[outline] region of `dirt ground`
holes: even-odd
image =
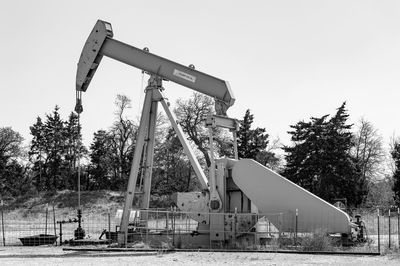
[[[94,265],[98,266],[103,265],[111,266],[122,265],[162,265],[166,266],[171,265],[353,265],[400,265],[400,253],[379,256],[336,255],[314,255],[292,254],[266,253],[236,253],[204,252],[174,252],[168,253],[146,252],[94,252],[72,251],[65,251],[60,247],[24,247],[0,247],[0,265],[7,265]]]

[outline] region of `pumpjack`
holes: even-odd
[[[98,20],[84,45],[79,61],[76,78],[76,112],[83,112],[81,96],[87,89],[104,55],[111,58],[139,69],[150,75],[145,92],[145,96],[131,169],[126,194],[125,202],[118,235],[118,243],[122,246],[127,244],[130,212],[135,194],[140,169],[142,169],[143,183],[141,209],[149,209],[153,161],[155,131],[158,102],[161,104],[179,138],[203,189],[201,192],[178,193],[175,198],[176,205],[180,210],[192,213],[191,218],[199,223],[208,234],[206,241],[217,243],[229,243],[236,240],[235,232],[239,229],[253,228],[257,223],[257,219],[247,218],[235,222],[236,227],[232,228],[230,220],[238,216],[214,215],[210,214],[239,213],[262,213],[281,232],[311,232],[321,228],[330,233],[340,233],[343,237],[351,236],[352,231],[360,227],[361,223],[353,223],[348,214],[290,181],[268,168],[251,159],[237,159],[236,138],[237,120],[227,117],[227,111],[236,101],[228,82],[197,70],[192,66],[188,67],[151,53],[146,49],[140,49],[117,40],[113,38],[113,29],[109,22]],[[212,142],[212,128],[217,127],[227,128],[233,132],[235,158],[215,159],[212,144],[210,150],[211,164],[208,179],[203,171],[174,114],[169,108],[170,104],[164,94],[163,81],[170,81],[212,97],[215,101],[216,114],[210,114],[205,123],[209,129],[210,144]],[[141,220],[147,220],[147,214],[143,213]],[[274,213],[284,214],[278,217]],[[198,234],[192,234],[192,239]]]

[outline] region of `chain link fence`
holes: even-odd
[[[151,248],[214,249],[259,250],[335,251],[364,252],[381,252],[385,250],[399,250],[400,212],[395,208],[375,208],[373,209],[364,209],[348,210],[352,217],[359,214],[366,229],[364,232],[365,242],[359,242],[355,240],[347,242],[339,235],[328,234],[323,228],[317,228],[312,232],[298,232],[297,227],[302,221],[298,220],[297,215],[286,213],[269,213],[261,214],[239,213],[212,213],[182,212],[172,209],[132,210],[130,218],[130,229],[125,236],[127,244],[134,247],[143,246]],[[9,210],[2,208],[1,213],[0,245],[31,245],[40,244],[63,245],[98,245],[103,244],[112,245],[117,242],[117,235],[122,214],[122,210],[82,210],[81,227],[86,234],[77,237],[76,231],[79,226],[77,210],[72,209],[66,210],[49,207],[44,210]],[[293,225],[292,229],[285,231],[280,230],[281,226],[288,218]]]

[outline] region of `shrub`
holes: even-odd
[[[316,232],[309,236],[307,236],[303,237],[300,241],[301,250],[306,251],[330,251],[334,250],[335,246],[334,242],[330,236],[325,232],[321,231],[316,231]]]

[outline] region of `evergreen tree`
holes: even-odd
[[[352,125],[347,124],[348,115],[343,102],[342,106],[337,109],[337,113],[330,120],[328,114],[319,118],[312,117],[310,122],[306,122],[302,121],[291,127],[295,130],[289,132],[294,145],[290,147],[285,147],[287,165],[282,174],[294,182],[320,197],[331,202],[336,198],[346,198],[348,203],[352,205],[357,205],[361,203],[367,193],[366,182],[362,180],[361,175],[356,163],[355,159],[351,157],[350,151],[354,144],[352,141],[353,136],[350,130]]]
[[[254,120],[254,115],[250,113],[250,109],[247,109],[243,119],[240,123],[239,131],[237,132],[238,154],[239,158],[246,158],[253,159],[264,165],[271,167],[271,166],[276,164],[279,160],[273,152],[267,151],[267,147],[269,142],[269,136],[266,132],[265,128],[261,128],[251,129],[252,124]]]
[[[395,170],[393,176],[393,184],[394,198],[397,205],[400,206],[400,144],[399,142],[395,143],[395,144],[391,153],[393,159],[395,164]]]
[[[63,167],[62,180],[63,178],[65,188],[76,188],[78,171],[77,166],[77,159],[81,160],[87,154],[87,150],[84,146],[82,142],[81,127],[77,113],[72,112],[68,117],[68,121],[64,122],[64,134],[63,138],[65,146],[65,151],[63,163]]]
[[[65,134],[64,129],[64,122],[61,118],[59,112],[59,108],[57,105],[53,111],[52,115],[46,115],[46,122],[44,128],[44,133],[46,137],[46,142],[48,153],[48,168],[47,177],[45,185],[48,190],[55,190],[63,188],[64,183],[62,179],[63,161],[63,156],[66,151],[65,143],[64,138]]]
[[[26,172],[27,168],[14,159],[10,160],[6,165],[3,160],[0,159],[0,195],[4,197],[5,196],[14,196],[14,197],[23,195],[28,192],[32,191],[33,187],[32,186],[32,182],[29,176]]]
[[[67,123],[61,119],[58,106],[56,106],[51,114],[46,115],[46,119],[44,123],[40,117],[38,117],[35,124],[29,128],[33,137],[29,153],[31,162],[33,163],[33,176],[34,184],[39,191],[46,190],[55,190],[69,188],[67,189],[75,188],[76,180],[76,170],[75,168],[77,152],[85,153],[85,149],[82,144],[77,117],[75,114],[71,114]]]
[[[109,136],[105,130],[99,130],[94,133],[93,143],[90,146],[90,167],[89,171],[90,179],[90,189],[117,189],[113,181],[112,169],[111,165],[113,157],[110,147],[112,145],[111,140]]]
[[[294,182],[306,189],[314,193],[317,192],[318,183],[320,179],[324,164],[322,155],[325,153],[325,137],[323,133],[327,123],[326,119],[327,115],[320,118],[316,118],[312,117],[310,122],[306,122],[302,121],[290,127],[295,130],[287,132],[291,135],[293,146],[289,147],[284,147],[284,151],[287,153],[286,158],[286,166],[282,174]]]
[[[30,160],[32,163],[33,183],[37,190],[41,191],[46,189],[44,180],[47,178],[46,172],[47,160],[47,155],[46,140],[44,132],[44,125],[41,118],[37,117],[35,124],[30,127],[31,134],[33,137],[30,148],[29,154]]]
[[[254,119],[254,115],[250,113],[250,109],[247,109],[243,119],[240,124],[239,130],[237,134],[238,140],[238,152],[239,158],[247,158],[256,159],[258,153],[259,153],[263,150],[265,150],[268,144],[268,134],[265,133],[265,128],[250,129]]]

